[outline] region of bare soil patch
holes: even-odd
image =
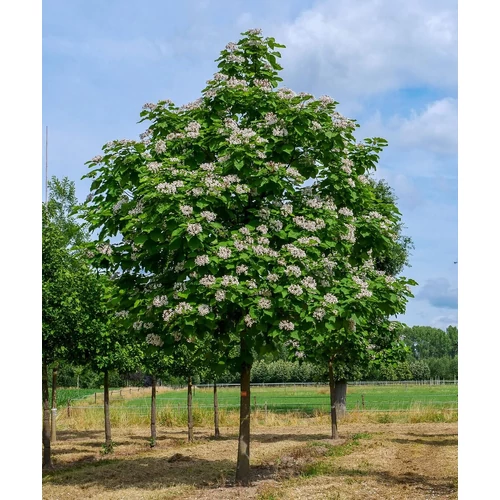
[[[286,499],[408,499],[457,498],[457,423],[382,424],[342,424],[338,441],[329,440],[328,425],[305,425],[279,428],[253,427],[251,444],[252,484],[249,488],[236,487],[233,482],[237,447],[237,428],[222,428],[222,439],[212,439],[212,429],[196,429],[194,443],[187,443],[187,429],[160,429],[157,448],[151,449],[148,441],[149,429],[143,427],[113,430],[115,452],[111,455],[101,455],[101,448],[104,437],[102,431],[58,431],[58,442],[53,445],[54,470],[43,474],[43,499],[67,498],[112,500],[123,499],[213,499],[230,500],[239,498],[263,500]]]

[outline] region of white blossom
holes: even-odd
[[[228,286],[235,285],[235,286],[239,284],[239,281],[237,277],[230,275],[226,275],[222,277],[222,285],[224,286]]]
[[[175,313],[177,314],[181,314],[186,313],[192,311],[193,308],[192,307],[189,303],[185,302],[181,302],[175,306]]]
[[[205,316],[211,312],[211,308],[207,305],[206,304],[202,304],[198,306],[198,311],[201,316]]]
[[[210,260],[208,256],[209,255],[200,255],[195,258],[195,264],[198,266],[204,266],[209,264]]]
[[[231,257],[231,249],[227,247],[219,247],[218,249],[217,256],[223,259],[227,259]]]
[[[317,308],[313,313],[313,317],[319,321],[321,321],[325,315],[325,310],[322,308]]]
[[[224,301],[226,297],[226,292],[223,290],[220,289],[216,291],[215,296],[216,301]]]
[[[161,296],[155,296],[153,300],[153,306],[157,307],[161,307],[167,304],[168,300],[167,296],[163,295]]]
[[[248,313],[244,318],[244,321],[247,326],[248,327],[250,328],[251,327],[257,322],[253,319],[251,317]]]
[[[192,215],[193,211],[193,207],[192,207],[188,205],[182,205],[180,208],[181,213],[186,216],[188,216]]]
[[[302,288],[298,285],[293,284],[288,287],[288,291],[292,294],[296,296],[298,296],[302,295],[303,291]]]
[[[294,325],[292,322],[284,320],[283,320],[279,322],[279,328],[282,330],[293,331],[294,329]]]
[[[216,282],[216,278],[212,275],[205,275],[204,277],[199,280],[200,284],[204,286],[211,286],[215,284]]]
[[[270,300],[266,298],[260,298],[258,302],[258,306],[262,309],[270,309],[272,304]]]
[[[248,269],[248,266],[244,265],[239,265],[237,266],[236,267],[236,274],[238,274],[238,275],[247,273]]]
[[[191,224],[191,223],[187,225],[187,232],[192,236],[193,236],[202,232],[203,228],[202,228],[201,224],[197,223]]]
[[[334,295],[330,293],[328,293],[323,297],[324,303],[329,304],[334,304],[338,303],[338,298]]]
[[[208,211],[204,211],[200,213],[201,217],[206,219],[208,222],[212,222],[216,220],[217,217],[215,213]]]

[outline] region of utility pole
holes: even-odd
[[[46,126],[46,140],[45,169],[45,202],[47,205],[48,201],[48,126]]]

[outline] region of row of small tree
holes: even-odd
[[[43,336],[55,340],[44,363],[55,361],[55,353],[85,353],[86,359],[106,375],[110,369],[132,357],[129,338],[140,344],[147,361],[174,359],[173,367],[189,379],[194,369],[201,367],[214,377],[226,370],[240,373],[240,424],[236,481],[248,485],[250,461],[250,373],[256,354],[275,353],[285,347],[291,359],[303,358],[328,367],[332,406],[332,438],[337,436],[335,401],[345,400],[346,381],[370,362],[390,363],[406,352],[398,323],[389,319],[404,312],[414,282],[398,275],[407,260],[411,240],[401,235],[401,217],[389,187],[370,178],[386,141],[377,137],[358,143],[353,135],[357,124],[338,113],[334,99],[279,87],[279,49],[284,47],[271,38],[264,38],[259,30],[248,30],[238,43],[229,43],[218,58],[218,70],[197,100],[180,107],[167,100],[146,104],[140,116],[150,124],[139,141],[122,139],[105,144],[102,154],[90,160],[91,193],[78,212],[96,238],[79,246],[86,249],[64,254],[69,261],[52,265],[78,270],[72,259],[84,262],[75,295],[61,305],[82,321],[77,328],[67,318],[59,326],[51,316]],[[48,235],[51,230],[50,201],[43,225]],[[95,303],[82,305],[86,295],[95,296]],[[55,281],[64,289],[65,271]],[[54,284],[48,296],[61,298]]]

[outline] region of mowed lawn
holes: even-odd
[[[373,386],[347,386],[347,410],[388,411],[407,410],[415,407],[457,409],[458,385],[409,385]],[[251,401],[254,408],[277,412],[296,411],[311,413],[316,411],[325,412],[329,410],[329,390],[327,386],[304,387],[300,386],[264,387],[254,386],[251,390]],[[150,406],[150,388],[114,390],[111,399],[112,406],[127,406],[132,411],[140,412],[143,407],[145,412]],[[187,403],[187,389],[168,390],[162,387],[157,396],[157,409],[169,408],[173,410],[185,408]],[[220,387],[218,391],[219,408],[230,409],[239,407],[239,387]],[[198,408],[213,408],[213,388],[195,388],[193,390],[193,407]],[[102,405],[102,395],[98,394],[97,405]],[[95,402],[95,398],[91,397],[86,401],[91,404]]]

